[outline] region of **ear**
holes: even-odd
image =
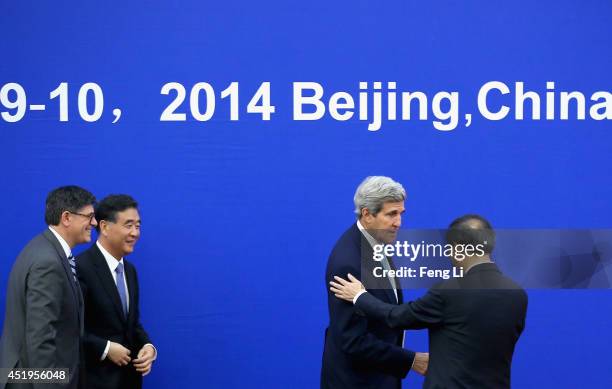
[[[60,217],[60,225],[67,227],[70,225],[70,220],[71,216],[70,212],[67,211],[63,211]]]
[[[371,217],[369,216],[373,216],[372,215],[368,208],[362,208],[361,213],[361,217],[366,218]]]
[[[100,220],[102,221],[98,221],[99,233],[101,235],[107,236],[109,225],[106,220]]]

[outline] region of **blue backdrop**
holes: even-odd
[[[612,3],[605,1],[432,2],[368,1],[251,2],[227,1],[105,2],[4,2],[0,7],[0,85],[14,81],[26,88],[28,101],[48,104],[46,112],[29,112],[19,123],[0,122],[2,180],[1,205],[0,285],[4,296],[10,266],[24,243],[44,228],[43,209],[46,192],[62,184],[79,184],[100,197],[117,192],[130,193],[140,202],[144,233],[131,259],[139,269],[142,319],[160,353],[145,386],[149,388],[314,388],[318,386],[324,329],[328,320],[323,273],[329,251],[338,237],[353,221],[352,196],[357,185],[366,175],[388,175],[403,183],[408,193],[405,228],[445,227],[452,218],[469,211],[487,216],[497,228],[609,228],[612,211],[610,176],[612,129],[609,121],[517,121],[511,118],[493,123],[475,115],[472,126],[444,133],[434,129],[429,121],[387,122],[379,132],[368,132],[363,121],[336,122],[327,117],[317,122],[292,121],[292,81],[317,81],[328,91],[358,91],[358,81],[397,81],[399,89],[425,91],[430,97],[439,90],[460,91],[462,111],[475,111],[477,90],[487,81],[526,82],[526,88],[543,92],[547,81],[555,81],[558,90],[579,90],[586,94],[611,88]],[[609,290],[531,291],[526,329],[516,348],[512,373],[514,388],[608,388],[612,380],[609,357],[612,296]],[[262,81],[270,81],[276,112],[268,123],[242,113],[239,122],[229,122],[227,103],[220,104],[212,121],[160,122],[160,114],[173,98],[159,94],[162,84],[175,80],[188,87],[203,80],[222,90],[232,81],[240,81],[241,110]],[[94,81],[104,88],[105,108],[103,119],[91,124],[79,119],[76,106],[78,86]],[[70,83],[70,122],[59,122],[57,104],[47,95],[62,82]],[[418,350],[427,349],[426,332],[408,332],[406,346]],[[418,387],[423,380],[410,374],[403,387]],[[118,124],[112,124],[112,107],[121,107],[123,114]],[[408,291],[408,298],[418,297],[422,291]]]

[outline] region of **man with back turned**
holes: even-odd
[[[40,389],[63,388],[71,389],[84,388],[82,367],[81,337],[83,332],[83,300],[76,276],[74,258],[71,250],[78,244],[91,241],[91,228],[97,226],[93,205],[95,197],[87,190],[74,186],[67,186],[54,189],[46,198],[45,219],[48,228],[29,242],[16,259],[9,276],[6,298],[6,309],[3,332],[0,342],[0,367],[7,369],[41,369],[60,368],[69,370],[68,384],[6,384],[6,376],[0,377],[0,389],[15,387]]]
[[[447,233],[447,242],[459,253],[468,245],[479,248],[477,254],[464,257],[456,254],[451,259],[454,266],[462,269],[464,276],[446,280],[429,290],[426,295],[412,302],[400,305],[387,304],[365,289],[355,277],[349,275],[349,282],[337,276],[331,284],[331,291],[338,297],[352,303],[369,318],[380,321],[393,328],[412,329],[429,329],[430,361],[423,388],[480,388],[485,389],[510,388],[511,364],[515,345],[524,329],[527,306],[527,295],[521,287],[502,274],[490,257],[495,241],[495,235],[488,221],[477,215],[465,215],[452,222]]]

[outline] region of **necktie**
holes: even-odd
[[[76,293],[77,298],[79,305],[79,309],[82,309],[82,295],[80,289],[80,285],[78,281],[78,279],[76,275],[76,264],[74,256],[73,257],[72,253],[68,256],[69,266],[70,266],[74,281],[77,288]],[[82,315],[82,310],[81,313]]]
[[[128,310],[127,303],[126,289],[125,286],[123,274],[124,272],[124,265],[120,262],[115,270],[116,274],[117,274],[116,281],[117,288],[121,301],[124,314],[127,317]]]
[[[70,256],[68,258],[69,263],[73,276],[74,281],[78,283],[76,273],[76,265],[74,257],[71,253]]]
[[[388,271],[393,270],[389,262],[389,259],[386,256],[381,260],[382,268]],[[389,280],[391,284],[396,300],[396,302],[400,302],[399,301],[397,293],[395,281],[395,277],[388,277]]]

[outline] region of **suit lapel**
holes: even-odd
[[[132,308],[135,307],[136,301],[135,294],[136,290],[135,285],[136,282],[135,277],[135,272],[133,266],[124,259],[125,269],[125,273],[128,291],[129,298],[128,315],[128,324],[134,311]]]
[[[355,223],[354,227],[359,237],[360,242],[359,242],[361,254],[361,277],[366,289],[376,289],[381,290],[380,296],[387,302],[393,304],[397,304],[398,300],[396,298],[391,285],[392,280],[387,277],[376,277],[372,274],[375,267],[382,267],[381,262],[375,262],[373,259],[374,252],[372,247],[357,225]],[[393,270],[394,268],[392,262],[389,260],[389,264]],[[367,274],[363,274],[365,270]],[[386,299],[382,297],[386,295]]]
[[[104,256],[95,243],[92,247],[92,251],[94,263],[98,270],[96,272],[106,292],[112,301],[117,314],[124,323],[126,319],[123,310],[118,290],[115,282]]]
[[[79,320],[81,320],[82,307],[81,303],[82,299],[81,291],[77,289],[77,285],[74,281],[74,277],[72,272],[69,266],[67,257],[60,243],[51,231],[47,229],[42,233],[45,237],[52,245],[55,249],[59,257],[60,262],[64,270],[72,291],[73,293],[73,297],[75,300],[76,306],[79,307]]]

